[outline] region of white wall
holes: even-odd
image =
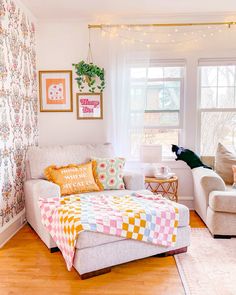
[[[185,84],[186,88],[185,97],[184,135],[181,144],[191,149],[197,150],[199,141],[197,137],[197,92],[198,88],[197,79],[197,66],[199,58],[213,58],[236,57],[235,33],[222,33],[210,38],[208,37],[199,42],[176,47],[169,46],[160,50],[155,50],[154,55],[159,59],[186,59],[186,70],[187,74]],[[55,22],[44,22],[40,21],[37,36],[38,70],[72,69],[72,64],[86,58],[88,38],[87,22],[81,23],[73,21]],[[85,143],[83,142],[104,142],[109,141],[109,128],[111,124],[111,108],[108,90],[109,84],[104,94],[104,120],[79,121],[76,119],[75,102],[75,94],[78,89],[74,81],[74,113],[39,113],[39,141],[41,145],[56,144]],[[94,61],[108,71],[108,61],[109,41],[103,40],[98,30],[92,33]],[[180,178],[180,196],[191,199],[193,195],[193,191],[191,171],[185,166],[177,165],[173,162],[168,164],[176,171]],[[165,20],[161,19],[162,22],[179,22],[172,18]],[[187,18],[180,18],[181,23],[190,20]],[[198,18],[194,21],[202,21]],[[220,20],[218,17],[213,20]],[[208,17],[207,21],[212,21]]]
[[[72,63],[77,63],[82,59],[86,59],[88,46],[88,37],[87,24],[67,21],[63,22],[46,23],[40,22],[38,31],[37,32],[37,62],[38,70],[72,70]],[[56,113],[39,113],[39,141],[40,145],[62,144],[68,144],[94,142],[104,142],[108,139],[106,137],[107,115],[107,100],[110,98],[104,94],[104,120],[77,120],[76,109],[76,94],[78,90],[74,75],[73,80],[73,103],[74,110],[73,113],[68,112]],[[102,45],[94,48],[94,57],[97,63],[104,67],[105,57],[103,51],[103,46]]]

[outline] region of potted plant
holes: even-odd
[[[80,91],[83,91],[84,87],[85,87],[84,84],[87,84],[89,88],[89,92],[95,93],[96,87],[102,93],[105,87],[105,81],[104,68],[101,68],[96,65],[92,63],[86,63],[83,59],[82,61],[78,63],[73,65],[75,68],[77,76],[79,76],[74,79],[77,81],[78,87]]]

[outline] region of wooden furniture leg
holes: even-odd
[[[50,253],[60,252],[59,251],[61,250],[57,247],[52,247],[54,248],[50,248]]]
[[[213,238],[216,239],[231,239],[231,236],[227,235],[213,235]]]
[[[189,247],[185,247],[178,249],[169,251],[167,252],[158,254],[153,257],[163,257],[172,256],[178,254],[187,252],[187,248]]]
[[[107,267],[109,268],[106,268],[99,270],[94,271],[80,275],[81,280],[83,280],[97,276],[111,272],[111,267]]]

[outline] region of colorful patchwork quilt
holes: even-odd
[[[156,195],[143,195],[113,196],[102,194],[104,195],[73,195],[61,198],[51,198],[45,199],[41,198],[39,202],[42,220],[43,225],[44,225],[61,251],[66,262],[68,270],[72,268],[76,242],[79,234],[84,231],[90,231],[119,236],[124,238],[137,240],[167,247],[175,245],[179,214],[175,203]]]

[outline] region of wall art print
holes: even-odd
[[[25,177],[25,158],[26,152],[29,146],[37,144],[38,136],[38,120],[37,116],[38,108],[37,85],[36,59],[35,42],[35,26],[22,9],[18,7],[14,1],[10,0],[0,0],[0,229],[24,209],[24,203],[23,184]]]
[[[102,93],[77,93],[77,98],[76,96],[77,104],[77,119],[81,120],[82,119],[103,119],[103,100]]]
[[[72,71],[39,71],[39,84],[40,106],[40,112],[73,112],[72,84]]]

